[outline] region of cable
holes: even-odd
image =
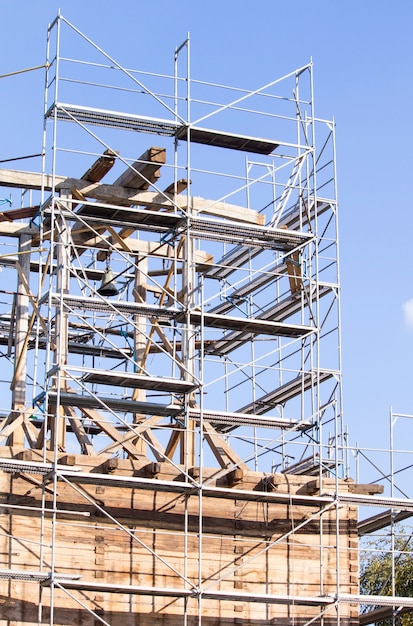
[[[41,65],[28,68],[1,75],[0,74],[0,78],[3,78],[8,77],[27,72],[39,69],[46,68],[50,67],[50,64],[46,63],[46,64]]]
[[[26,159],[43,156],[43,153],[38,153],[40,154],[36,154],[24,156],[13,158],[6,159],[0,160],[0,163],[4,163],[14,161]]]

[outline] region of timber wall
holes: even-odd
[[[79,576],[79,588],[69,589],[41,585],[39,602],[39,583],[12,579],[0,582],[0,626],[36,626],[40,604],[43,624],[49,621],[50,593],[54,593],[54,624],[96,626],[102,622],[88,608],[113,626],[183,625],[184,603],[190,624],[197,624],[200,611],[203,624],[304,624],[324,610],[319,606],[303,606],[298,599],[337,593],[337,557],[341,593],[357,593],[358,581],[356,511],[352,506],[333,507],[321,513],[316,501],[319,494],[317,480],[311,477],[276,474],[269,477],[256,472],[239,473],[232,485],[212,475],[219,470],[204,470],[202,479],[210,485],[226,486],[229,498],[200,497],[196,488],[192,495],[158,490],[157,481],[181,481],[179,470],[171,466],[116,459],[97,462],[93,457],[65,455],[58,462],[96,474],[96,484],[58,482],[56,507],[61,510],[53,524],[53,487],[33,474],[0,472],[0,547],[1,569],[49,572],[53,566],[58,575]],[[275,493],[314,495],[314,506],[235,499],[231,489],[254,491],[271,490]],[[109,486],[98,478],[103,475],[148,478],[145,489]],[[286,604],[257,602],[250,599],[261,594],[298,598]],[[341,624],[356,624],[358,610],[350,605],[341,605]],[[192,584],[205,590],[205,597],[181,597]],[[336,623],[335,606],[327,608],[324,623]],[[228,593],[230,600],[208,597],[208,592]],[[25,451],[24,458],[36,459],[36,451]],[[122,585],[133,585],[132,593],[122,593]],[[346,492],[352,485],[344,480],[339,489]],[[323,494],[331,486],[333,481],[324,481]],[[200,505],[202,509],[202,534],[199,527]],[[166,589],[172,596],[156,595]],[[118,592],[107,590],[110,585]]]

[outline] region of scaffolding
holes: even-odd
[[[10,408],[3,411],[0,471],[4,496],[0,504],[4,561],[0,574],[17,608],[8,607],[13,623],[132,624],[166,620],[178,624],[294,623],[358,624],[358,606],[376,607],[388,617],[413,607],[412,598],[358,594],[358,534],[377,527],[371,520],[357,524],[357,508],[383,507],[393,525],[396,510],[408,518],[413,506],[406,493],[385,495],[379,485],[350,480],[349,449],[342,414],[340,305],[334,123],[315,117],[311,62],[255,90],[200,81],[191,76],[189,37],[175,50],[171,75],[131,69],[117,62],[60,14],[48,29],[42,172],[0,170],[0,185],[23,190],[22,207],[1,213],[3,300],[0,321],[4,384],[11,381]]]

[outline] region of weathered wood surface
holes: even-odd
[[[176,207],[185,210],[189,208],[194,212],[205,213],[216,216],[259,225],[264,225],[264,216],[253,210],[236,205],[192,196],[189,201],[187,195],[178,195],[174,198],[170,195],[157,192],[139,191],[135,189],[100,183],[91,183],[85,180],[72,178],[67,178],[57,186],[59,191],[75,189],[86,197],[109,204],[128,206],[138,205],[145,206],[150,209],[166,209],[170,210]]]
[[[0,186],[36,190],[42,190],[42,173],[20,171],[16,170],[0,169]],[[51,174],[46,174],[44,177],[44,187],[46,191],[51,191],[53,179]],[[63,176],[55,176],[55,184],[63,183],[67,178]]]
[[[166,149],[162,147],[157,147],[153,146],[147,150],[129,167],[115,180],[114,185],[117,186],[126,187],[145,190],[149,188],[150,183],[155,183],[160,177],[160,169],[162,165],[166,163]]]
[[[99,591],[99,585],[129,585],[152,588],[155,594],[162,588],[181,590],[198,585],[199,563],[201,567],[202,585],[209,589],[231,594],[232,600],[204,599],[202,603],[202,620],[205,624],[232,626],[241,618],[247,623],[268,624],[272,619],[283,626],[294,622],[302,625],[319,614],[320,608],[311,606],[251,603],[237,593],[312,596],[320,595],[322,570],[324,594],[335,594],[336,558],[338,554],[342,592],[349,593],[357,591],[357,549],[356,510],[351,506],[339,508],[338,550],[336,550],[336,510],[332,509],[319,515],[310,507],[238,501],[231,499],[203,499],[203,538],[199,539],[199,499],[196,493],[186,500],[180,494],[159,492],[156,487],[157,479],[179,478],[178,469],[164,463],[150,490],[109,487],[104,483],[72,486],[59,480],[57,508],[90,515],[58,514],[55,530],[54,552],[57,571],[62,574],[77,575],[90,586],[87,590],[70,592],[114,626],[142,624],[149,626],[181,624],[184,608],[182,599],[145,594],[109,593],[106,587]],[[44,517],[43,538],[40,511],[41,485],[38,477],[0,472],[0,524],[7,532],[0,534],[0,569],[30,569],[38,572],[42,543],[44,567],[47,572],[51,562],[52,516]],[[12,580],[0,582],[0,599],[9,619],[17,626],[33,626],[37,625],[38,583]],[[114,459],[107,463],[94,457],[67,455],[59,461],[94,472],[110,471],[117,475],[147,475],[148,469],[143,461]],[[56,589],[55,602],[55,623],[95,624],[93,617],[70,597]],[[292,493],[307,491],[308,477],[280,475],[276,481],[278,490]],[[237,488],[258,489],[264,477],[258,472],[244,471]],[[340,615],[349,624],[356,624],[357,609],[344,604]],[[198,611],[197,601],[193,598],[187,605],[189,624],[195,624]],[[44,618],[48,615],[49,589],[43,591]],[[325,624],[334,625],[335,611],[334,607],[327,611]],[[34,511],[7,509],[7,505],[35,507]],[[48,489],[45,496],[49,508],[53,502],[52,489]],[[105,516],[105,511],[120,521],[124,529]],[[203,473],[211,478],[216,470],[206,469]],[[342,483],[339,487],[348,492],[348,483]],[[37,453],[32,450],[28,456],[37,459]],[[188,530],[185,537],[185,518],[188,522]],[[302,524],[297,534],[291,531]]]

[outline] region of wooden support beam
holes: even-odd
[[[44,189],[48,191],[52,190],[52,183],[53,179],[51,174],[45,174],[44,176],[40,173],[4,169],[0,169],[0,187],[6,187],[26,189],[37,190],[42,190],[42,181],[44,184]],[[54,175],[56,185],[65,181],[66,177]]]
[[[18,360],[16,361],[15,366],[13,378],[10,385],[10,389],[13,390],[16,383],[20,375],[21,369],[23,367],[26,356],[27,349],[30,339],[33,326],[36,319],[37,312],[38,311],[34,310],[31,315],[28,325],[27,331]],[[41,280],[40,293],[44,285],[45,279],[49,270],[51,254],[50,250],[49,252],[44,269],[44,273]]]
[[[147,150],[129,167],[118,177],[114,183],[115,186],[125,187],[144,190],[148,189],[151,183],[155,183],[160,176],[160,169],[162,165],[166,163],[166,148],[153,146]]]
[[[0,222],[0,236],[9,237],[13,237],[18,238],[22,235],[27,234],[33,237],[38,237],[39,233],[39,229],[36,227],[30,227],[26,224],[10,222]]]
[[[23,421],[22,426],[30,449],[31,448],[35,448],[36,442],[37,442],[38,432],[37,428],[33,425],[30,418],[26,417]]]
[[[172,183],[164,189],[164,193],[170,195],[179,194],[183,192],[187,188],[188,184],[188,179],[179,179],[176,184]],[[132,227],[124,227],[119,231],[119,236],[123,238],[129,237],[136,229]]]
[[[98,182],[111,170],[115,163],[119,153],[108,148],[92,165],[86,172],[82,177],[82,179],[87,180],[91,182]]]
[[[204,420],[203,423],[203,430],[205,438],[220,466],[225,469],[235,466],[248,472],[248,467],[246,463],[241,460],[241,459],[224,439],[214,428],[210,423]]]
[[[181,429],[177,430],[172,431],[172,433],[165,449],[165,455],[168,459],[172,460],[177,448],[181,438]]]
[[[63,409],[64,413],[68,418],[68,420],[77,439],[80,445],[82,453],[91,456],[95,456],[96,454],[93,445],[90,440],[87,434],[81,421],[72,407],[68,406],[64,406]]]
[[[286,264],[290,287],[291,292],[293,295],[298,294],[301,290],[303,285],[302,276],[302,272],[299,260],[299,252],[297,251],[291,255],[286,258]]]
[[[40,206],[38,204],[37,206],[25,207],[17,209],[13,209],[2,212],[0,212],[0,222],[6,221],[7,222],[13,222],[13,221],[27,218],[31,218],[35,216],[39,210]]]
[[[123,435],[119,435],[118,440],[111,443],[101,450],[100,450],[99,454],[112,454],[120,448],[124,447],[125,444],[132,443],[139,451],[141,457],[146,456],[142,451],[144,447],[136,445],[136,441],[143,441],[144,434],[165,417],[163,416],[153,415],[148,418],[142,415],[141,422],[133,425],[133,430]],[[165,458],[161,459],[165,461]]]
[[[134,347],[134,357],[137,363],[142,368],[138,371],[144,373],[144,367],[142,367],[142,360],[145,353],[147,328],[147,319],[143,316],[136,315],[134,318],[134,329],[133,333]],[[146,278],[148,271],[148,260],[146,256],[141,256],[136,258],[135,271],[135,278],[133,291],[134,301],[144,303],[146,300]],[[132,400],[141,402],[146,400],[146,390],[135,388],[132,393]],[[142,453],[146,455],[146,441],[141,437],[136,437],[133,442]],[[136,412],[132,417],[135,424],[145,419],[145,415]]]
[[[20,429],[23,423],[24,419],[24,413],[23,411],[18,414],[17,415],[13,410],[9,415],[0,431],[0,440],[5,438],[9,438],[13,434],[16,429]]]
[[[151,210],[180,208],[184,210],[191,209],[192,213],[202,213],[257,225],[264,225],[266,217],[253,210],[224,202],[216,201],[193,196],[189,198],[184,195],[177,195],[174,199],[171,194],[162,194],[158,192],[142,191],[119,186],[93,183],[80,179],[69,178],[58,185],[58,190],[75,189],[87,197],[109,204],[129,207],[135,205],[144,206]]]
[[[179,252],[174,252],[173,248],[167,244],[160,244],[156,242],[132,238],[130,237],[123,239],[122,244],[118,243],[118,238],[114,241],[102,235],[103,236],[96,236],[88,241],[88,248],[100,248],[105,251],[104,257],[97,260],[104,260],[108,251],[113,250],[123,250],[135,255],[139,254],[173,260],[175,257],[178,261],[183,259],[182,248]],[[197,271],[205,271],[213,264],[214,258],[212,254],[203,250],[194,250],[194,261],[197,267]],[[169,268],[162,272],[162,275],[169,273]]]
[[[162,446],[159,441],[154,434],[151,429],[147,429],[143,434],[144,437],[148,443],[150,447],[152,454],[154,455],[157,462],[161,462],[165,460],[166,457],[164,448]]]
[[[41,315],[38,307],[36,299],[33,295],[31,291],[27,279],[23,273],[19,260],[16,264],[17,269],[21,280],[21,284],[25,291],[28,296],[32,306],[36,313],[43,331],[47,336],[47,327],[45,321]]]
[[[196,460],[196,455],[195,432],[196,425],[195,420],[189,419],[186,427],[182,432],[180,439],[180,462],[187,470],[191,467],[195,466]]]
[[[119,433],[117,429],[107,421],[105,417],[96,410],[84,407],[79,407],[82,413],[96,424],[97,424],[99,428],[115,442],[126,451],[131,458],[140,459],[143,457],[142,452],[132,443]]]
[[[24,410],[26,403],[26,359],[21,358],[22,352],[25,352],[25,340],[28,334],[29,322],[28,304],[29,306],[28,286],[30,278],[30,253],[32,242],[32,238],[28,235],[21,235],[19,242],[19,260],[17,264],[18,273],[17,292],[15,303],[15,317],[14,358],[14,383],[12,391],[12,411],[17,412]],[[12,436],[9,438],[8,445],[24,445],[24,433],[22,428],[14,431]]]

